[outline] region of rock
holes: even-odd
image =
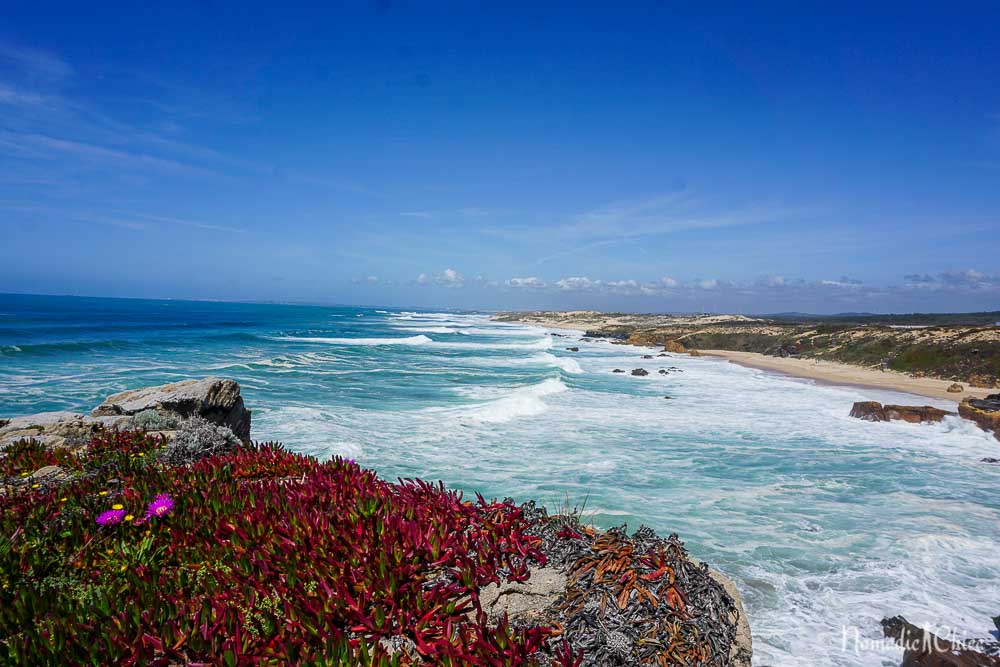
[[[993,464],[1000,463],[1000,459],[986,457],[988,458],[983,458],[980,462],[989,464]]]
[[[660,369],[659,368],[658,373],[662,375],[667,375],[668,373],[669,372],[665,369]]]
[[[984,430],[993,432],[995,437],[1000,438],[1000,394],[993,394],[984,399],[966,399],[959,405],[958,413],[961,417],[971,420]]]
[[[646,355],[642,355],[642,359],[652,359],[654,358],[653,355],[648,355],[648,354]]]
[[[884,618],[881,622],[885,636],[896,640],[905,650],[901,667],[1000,667],[1000,657],[991,656],[976,650],[970,646],[951,642],[935,635],[908,622],[901,616]]]
[[[64,468],[54,465],[49,465],[37,470],[30,476],[32,480],[44,483],[46,482],[57,483],[72,478],[73,474]]]
[[[945,417],[953,413],[930,406],[919,406],[883,405],[874,401],[866,401],[862,402],[855,402],[849,416],[872,422],[898,420],[906,421],[910,423],[939,422]]]
[[[664,396],[664,399],[671,400],[672,400],[672,397],[670,396]]]
[[[695,357],[699,357],[702,356],[700,352],[696,349],[692,349],[688,352],[689,356]]]
[[[684,344],[677,340],[667,340],[664,346],[664,352],[681,353],[686,353],[687,349]]]
[[[500,585],[489,584],[479,591],[481,605],[491,621],[497,621],[505,612],[511,621],[528,625],[544,624],[547,616],[545,610],[557,601],[566,590],[567,578],[565,574],[552,567],[532,567],[527,582],[504,582]]]
[[[888,421],[881,403],[873,401],[854,402],[850,415],[852,417],[873,422]]]
[[[942,421],[943,418],[953,413],[937,408],[930,406],[912,406],[886,405],[884,408],[886,417],[890,420],[900,420],[912,423],[934,423]]]
[[[720,572],[709,568],[709,575],[723,587],[729,596],[733,599],[737,612],[735,619],[731,613],[730,617],[737,625],[736,639],[730,650],[730,664],[734,667],[750,667],[752,656],[752,637],[749,622],[743,607],[741,596],[734,582],[728,577]]]
[[[165,385],[121,392],[110,397],[91,412],[93,417],[132,415],[148,410],[184,419],[197,415],[215,424],[229,427],[243,443],[250,443],[251,412],[245,408],[239,385],[231,379],[207,378],[198,380],[188,380]]]
[[[566,350],[573,352],[578,352],[580,348],[576,347],[567,347]]]
[[[659,354],[655,356],[660,357],[668,357],[671,356],[665,353],[659,353]]]
[[[961,384],[953,383],[948,387],[946,391],[950,393],[960,393],[964,392],[964,388]]]
[[[58,411],[13,418],[6,421],[6,425],[0,428],[0,449],[23,439],[32,439],[51,447],[63,447],[72,448],[88,444],[96,432],[105,426],[112,425],[115,420],[106,420],[90,418],[82,414],[65,411]]]
[[[621,369],[617,369],[617,368],[613,370],[612,373],[624,373],[625,371]]]
[[[640,368],[636,369],[631,370],[631,375],[634,376],[646,376],[650,373],[644,369]]]

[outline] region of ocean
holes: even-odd
[[[869,423],[847,417],[854,400],[950,406],[929,399],[876,390],[823,385],[712,360],[678,355],[641,360],[646,349],[580,340],[575,333],[492,322],[485,313],[0,295],[0,417],[52,410],[89,410],[110,393],[210,374],[238,380],[253,414],[254,439],[283,441],[289,448],[323,458],[336,454],[350,457],[386,478],[413,477],[443,481],[470,494],[540,501],[553,508],[584,505],[588,520],[601,527],[646,524],[663,533],[677,532],[694,555],[730,575],[742,591],[754,637],[754,664],[778,666],[897,665],[902,651],[882,639],[879,620],[888,614],[985,637],[1000,609],[1000,466],[978,462],[1000,452],[1000,443],[968,422],[951,417],[939,424]],[[643,367],[651,372],[645,378],[611,372]]]

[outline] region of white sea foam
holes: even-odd
[[[583,369],[575,359],[557,357],[549,353],[545,353],[541,357],[543,361],[552,365],[557,366],[567,373],[574,374],[580,374],[585,373]]]
[[[340,338],[318,337],[302,337],[288,336],[271,338],[272,340],[317,343],[333,345],[362,346],[395,345],[424,345],[434,342],[426,335],[417,335],[403,338]]]
[[[430,333],[447,334],[458,333],[459,329],[451,327],[437,326],[406,326],[394,325],[393,328],[400,330],[424,333]]]
[[[458,342],[434,341],[433,344],[436,347],[456,349],[479,350],[545,350],[553,348],[551,338],[543,338],[527,343],[492,343]]]

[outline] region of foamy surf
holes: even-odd
[[[424,345],[432,343],[432,339],[425,335],[417,335],[408,337],[394,338],[342,338],[286,336],[273,338],[271,340],[297,342],[316,343],[333,345],[356,346],[410,345]]]

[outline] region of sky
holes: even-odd
[[[321,8],[289,2],[50,3],[7,0],[0,32],[0,292],[505,309],[576,308],[653,312],[907,312],[1000,310],[1000,5],[993,3],[880,8],[842,3],[708,4],[684,2],[568,3],[332,2]]]

